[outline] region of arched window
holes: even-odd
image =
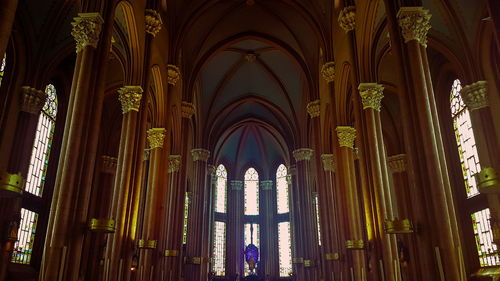
[[[216,174],[217,179],[214,194],[214,203],[215,220],[213,228],[213,240],[212,255],[213,259],[211,271],[217,276],[225,276],[226,248],[226,223],[227,201],[227,170],[222,164],[217,167]]]
[[[249,168],[246,172],[244,178],[244,213],[245,217],[244,232],[244,241],[245,247],[250,244],[253,243],[256,247],[260,249],[260,227],[258,218],[259,212],[259,176],[257,171],[253,168]],[[248,263],[244,262],[244,273],[246,277],[250,272],[249,268]]]
[[[467,196],[469,199],[479,194],[479,193],[474,175],[480,171],[481,169],[469,111],[461,97],[460,92],[462,87],[460,80],[456,79],[453,83],[450,96],[451,115],[453,119],[453,123],[458,151],[461,163],[462,170]],[[497,247],[493,242],[493,237],[490,222],[490,210],[486,208],[471,214],[476,243],[481,266],[489,266],[500,265],[500,258],[497,251]]]
[[[55,88],[51,83],[44,88],[47,95],[47,99],[39,116],[36,134],[31,156],[29,168],[26,180],[25,191],[42,198],[45,183],[47,170],[56,120],[57,110],[57,97]],[[18,241],[15,243],[11,261],[15,263],[28,264],[30,263],[38,218],[38,214],[34,211],[23,208],[21,210],[21,218],[18,233]]]
[[[279,271],[280,277],[288,277],[292,272],[291,238],[289,211],[290,210],[289,203],[289,194],[287,169],[282,163],[278,168],[276,174],[276,189],[277,207],[278,221],[277,225],[278,231],[278,240],[279,262]]]

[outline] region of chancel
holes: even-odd
[[[0,12],[0,281],[451,281],[500,280],[500,27],[500,0],[2,0]]]

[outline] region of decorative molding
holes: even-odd
[[[406,234],[413,233],[413,227],[412,223],[409,219],[405,219],[399,220],[400,219],[395,219],[393,220],[386,220],[384,223],[384,229],[387,234]]]
[[[364,241],[360,239],[361,240],[347,240],[346,243],[346,247],[347,249],[356,250],[360,250],[364,249]]]
[[[422,7],[401,7],[397,15],[398,21],[401,28],[402,29],[402,33],[405,43],[414,40],[420,44],[425,47],[427,46],[427,33],[431,27],[430,22],[431,15],[428,10],[427,10]]]
[[[150,159],[151,150],[149,149],[144,149],[144,151],[143,160],[146,161]]]
[[[231,190],[243,190],[244,182],[245,181],[239,180],[230,180],[229,182],[229,186]]]
[[[183,118],[187,118],[189,119],[195,114],[196,110],[195,105],[192,103],[188,103],[190,102],[183,101],[181,104],[181,115]]]
[[[167,67],[167,80],[168,84],[170,84],[174,86],[177,84],[178,80],[182,79],[181,78],[181,74],[180,69],[176,66],[172,64],[168,64]]]
[[[177,250],[165,250],[164,255],[166,257],[175,257],[179,256],[179,251]]]
[[[327,62],[322,66],[321,70],[321,74],[322,76],[328,83],[334,81],[335,77],[335,62],[333,61],[329,61],[331,62]]]
[[[137,243],[138,248],[141,249],[156,249],[157,245],[157,240],[153,240],[139,239]]]
[[[359,92],[363,106],[363,109],[367,109],[370,108],[380,112],[381,105],[381,101],[384,96],[383,91],[385,86],[375,83],[360,83],[358,87]]]
[[[20,106],[22,111],[32,114],[38,115],[43,107],[47,99],[48,95],[43,91],[27,86],[23,86],[21,89],[21,93]]]
[[[297,163],[298,162],[306,160],[308,161],[312,159],[313,153],[314,150],[309,148],[301,148],[293,151],[293,155]]]
[[[207,162],[209,157],[210,157],[210,151],[205,149],[201,149],[201,148],[199,149],[192,149],[191,152],[193,159],[194,163],[196,161],[200,161]]]
[[[253,51],[248,51],[245,56],[245,59],[246,61],[251,63],[256,61],[257,57],[257,54]]]
[[[331,172],[335,171],[335,167],[334,156],[333,154],[322,154],[321,157],[323,165],[323,170],[326,172]]]
[[[91,218],[88,225],[90,231],[95,232],[110,233],[114,233],[116,229],[115,225],[115,221],[112,219],[103,219]]]
[[[320,117],[320,102],[319,98],[318,100],[312,101],[308,103],[306,108],[308,113],[310,116],[310,118]]]
[[[101,158],[102,163],[101,170],[102,172],[110,174],[114,174],[116,172],[117,164],[118,159],[115,157],[103,155]]]
[[[124,86],[118,90],[119,96],[119,100],[121,104],[122,108],[122,113],[125,114],[131,111],[136,111],[138,112],[140,107],[140,103],[142,96],[143,90],[141,86]]]
[[[152,128],[147,131],[147,141],[148,139],[150,149],[161,148],[163,148],[165,136],[166,134],[166,129],[164,128]]]
[[[99,13],[79,13],[78,16],[73,19],[74,21],[71,23],[73,27],[71,34],[76,42],[76,52],[78,53],[88,46],[96,48],[98,43],[102,27],[103,20]]]
[[[347,6],[339,13],[338,22],[340,26],[346,33],[350,31],[355,29],[355,18],[356,10],[355,6]]]
[[[161,29],[162,23],[162,21],[161,17],[158,11],[150,9],[146,9],[145,12],[145,19],[146,33],[151,34],[154,38]]]
[[[260,185],[260,189],[264,191],[268,191],[273,189],[273,181],[271,180],[263,180],[265,181],[260,181],[259,184]]]
[[[11,174],[1,170],[0,175],[0,193],[1,197],[7,197],[9,198],[21,196],[23,192],[24,179],[20,173],[15,174]]]
[[[352,127],[348,126],[338,126],[336,129],[339,145],[341,147],[347,147],[353,149],[356,136],[356,129]]]
[[[178,172],[180,168],[181,163],[181,159],[182,159],[181,155],[169,155],[168,164],[168,173],[171,173]]]
[[[480,172],[475,174],[475,178],[477,183],[479,192],[483,194],[493,193],[500,194],[500,182],[498,178],[497,174],[494,168],[490,167],[483,167],[481,171]]]
[[[473,111],[479,109],[484,108],[489,106],[487,91],[487,81],[479,81],[463,87],[460,92],[460,94],[464,102],[470,111]]]
[[[212,176],[213,179],[217,180],[216,171],[216,167],[214,165],[208,164],[207,167],[207,174]]]
[[[387,164],[389,168],[389,170],[393,173],[398,173],[405,172],[407,169],[407,161],[406,154],[396,154],[398,155],[394,155],[387,157]]]

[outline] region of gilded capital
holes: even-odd
[[[260,189],[265,191],[268,190],[272,190],[273,188],[273,181],[271,180],[263,180],[265,181],[260,181],[259,184],[260,185]]]
[[[193,159],[193,161],[200,161],[207,162],[211,152],[205,149],[192,149],[191,152]]]
[[[341,11],[339,15],[338,20],[340,26],[346,33],[352,30],[354,30],[355,26],[355,14],[356,10],[355,6],[347,6]]]
[[[146,32],[150,34],[154,37],[160,31],[162,23],[162,20],[160,14],[155,10],[150,9],[146,9],[145,14],[145,20]]]
[[[376,83],[360,83],[358,88],[363,106],[363,109],[367,109],[370,108],[380,112],[381,105],[381,101],[384,96],[383,92],[384,86]]]
[[[396,154],[398,155],[394,155],[387,157],[387,164],[389,168],[390,171],[394,173],[400,173],[406,171],[407,167],[407,161],[406,154]]]
[[[243,190],[244,182],[240,180],[230,180],[229,183],[229,188],[232,190]]]
[[[178,81],[181,77],[181,73],[179,68],[177,66],[170,64],[168,64],[167,67],[167,80],[168,84],[175,86]]]
[[[425,47],[427,46],[427,33],[431,27],[430,22],[431,15],[428,10],[424,9],[421,7],[401,7],[397,15],[398,21],[400,26],[402,30],[402,33],[405,43],[414,40],[420,44]]]
[[[187,118],[189,119],[195,114],[196,110],[194,105],[195,104],[184,101],[181,104],[181,115],[183,118]]]
[[[331,62],[327,62],[322,66],[321,70],[321,74],[324,79],[328,82],[330,82],[334,81],[335,77],[335,62],[333,61],[329,61]]]
[[[313,153],[314,150],[309,148],[301,148],[293,151],[293,155],[297,163],[298,162],[306,160],[311,160]]]
[[[116,172],[117,164],[117,158],[110,156],[102,155],[104,156],[101,156],[102,165],[101,170],[102,172],[110,174],[114,174]]]
[[[489,106],[487,91],[487,81],[478,81],[471,84],[463,87],[460,92],[460,94],[464,102],[469,109],[471,111],[487,107]]]
[[[142,87],[138,86],[124,86],[118,90],[119,96],[119,100],[122,106],[122,113],[125,114],[131,111],[139,111],[141,98],[142,98],[142,94],[143,90]]]
[[[163,148],[166,131],[166,129],[164,128],[152,128],[147,131],[147,137],[149,144],[150,149],[161,148]]]
[[[308,103],[306,108],[308,113],[309,114],[311,118],[318,117],[320,116],[320,101],[319,99]]]
[[[321,158],[323,165],[324,172],[335,171],[335,167],[334,156],[333,154],[323,154],[322,153]]]
[[[168,164],[168,173],[171,173],[178,172],[180,168],[181,160],[181,155],[169,155]]]
[[[47,94],[43,91],[27,86],[23,86],[21,89],[20,106],[22,111],[29,113],[38,115],[43,107],[47,99]]]
[[[98,43],[101,30],[103,22],[104,22],[102,18],[99,13],[79,13],[77,18],[76,16],[73,22],[71,23],[73,27],[71,34],[74,38],[76,42],[76,51],[77,53],[83,50],[86,46],[90,46],[96,48]]]
[[[336,129],[338,139],[339,143],[339,146],[342,147],[354,148],[354,144],[356,136],[356,129],[352,127],[348,126],[338,126]]]

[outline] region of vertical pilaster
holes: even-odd
[[[240,180],[228,180],[228,206],[227,210],[229,210],[228,215],[227,230],[228,228],[227,245],[233,245],[228,247],[227,256],[227,261],[226,276],[230,278],[236,278],[236,275],[243,276],[243,269],[244,269],[242,261],[243,260],[244,242],[243,222],[244,216],[244,192],[243,194],[244,181]]]

